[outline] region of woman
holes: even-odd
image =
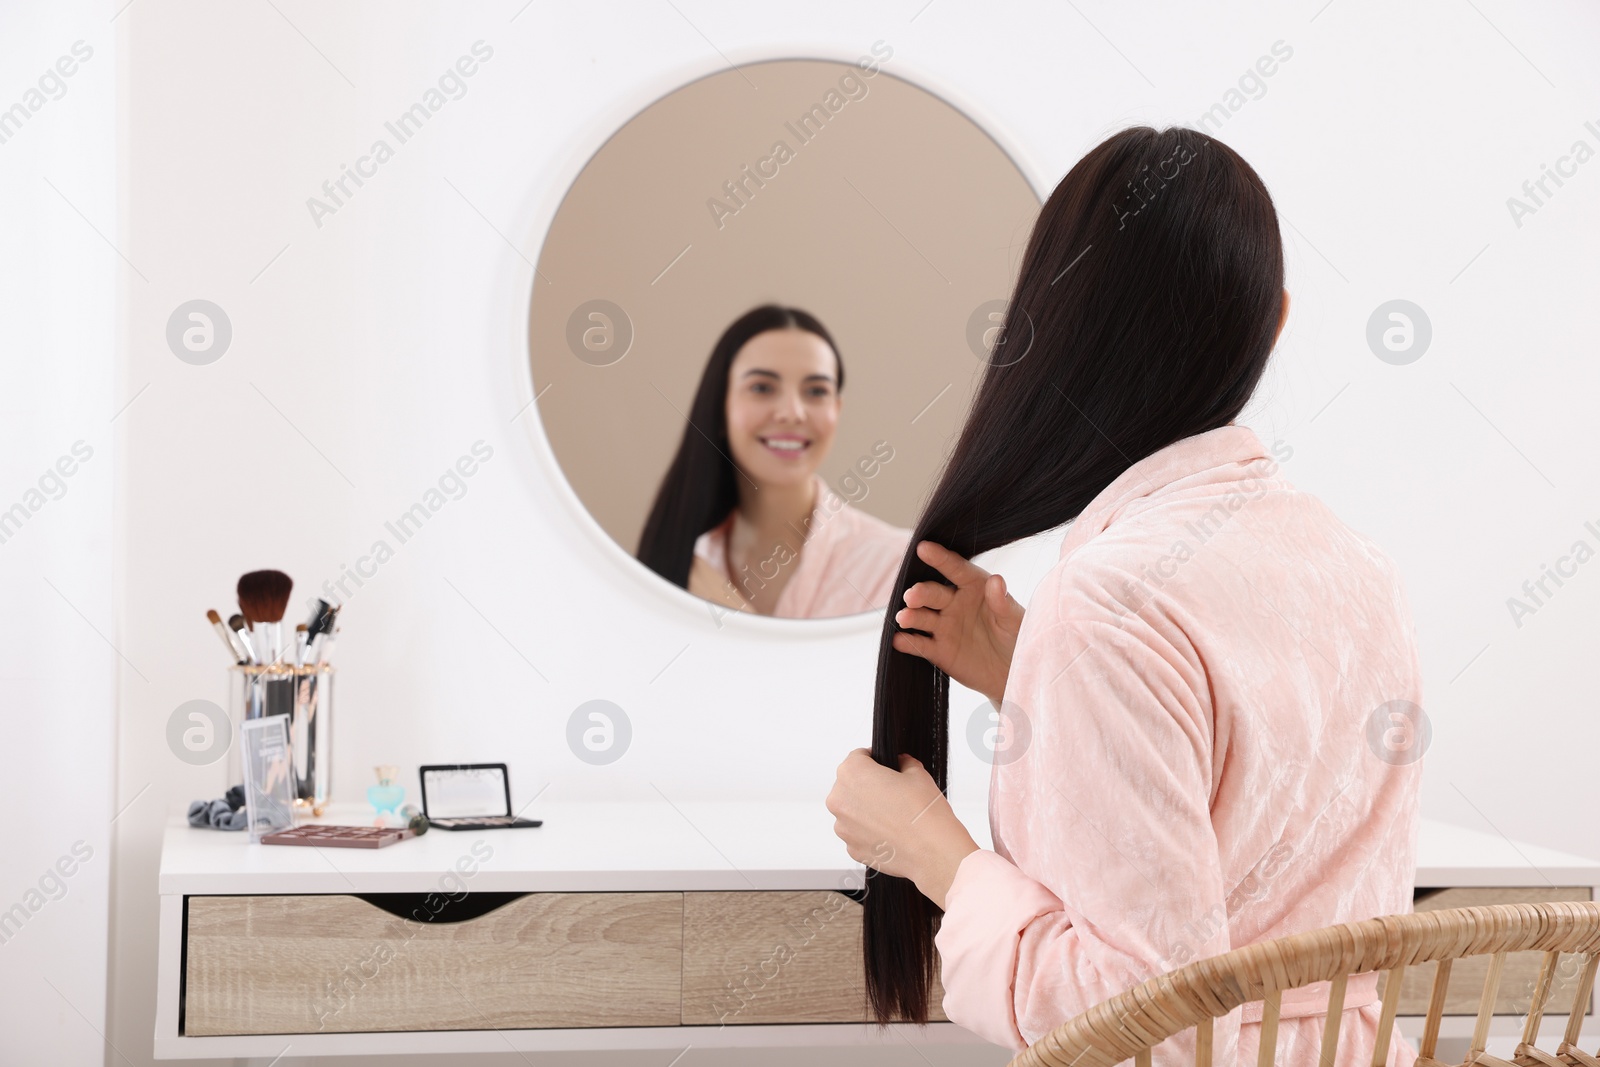
[[[1032,234],[999,343],[1024,347],[990,363],[957,446],[913,533],[881,639],[872,747],[846,757],[827,803],[851,857],[874,868],[863,919],[868,991],[876,1017],[924,1020],[936,961],[949,1018],[992,1041],[1019,1050],[1086,1008],[1181,964],[1279,935],[1411,909],[1420,763],[1367,740],[1373,721],[1421,700],[1413,623],[1395,566],[1375,546],[1285,479],[1254,433],[1235,423],[1259,380],[1288,311],[1277,217],[1261,178],[1229,147],[1195,130],[1138,128],[1119,132],[1084,156],[1052,193]],[[949,678],[988,696],[1002,712],[1014,747],[993,765],[988,803],[994,850],[979,849],[943,797]],[[1023,610],[970,556],[1068,523],[1058,559]],[[1278,1063],[1310,1062],[1320,1041],[1327,984],[1284,996]],[[1380,1015],[1373,975],[1350,980],[1337,1063],[1357,1067],[1369,1061]],[[1261,1028],[1257,1009],[1217,1021],[1217,1063],[1255,1063]],[[1193,1062],[1193,1031],[1158,1047],[1155,1062]],[[1406,1067],[1416,1054],[1396,1036],[1388,1063]]]
[[[911,533],[852,507],[829,487],[818,472],[833,444],[842,408],[843,365],[832,338],[820,322],[803,310],[765,304],[746,313],[723,331],[703,372],[684,435],[657,495],[641,539],[638,558],[667,579],[701,597],[757,614],[807,618],[855,614],[884,607]],[[863,463],[876,464],[892,460],[893,449],[881,441]]]

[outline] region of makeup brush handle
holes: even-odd
[[[247,658],[241,651],[225,624],[220,620],[212,625],[228,651],[231,658],[236,664],[246,662]]]
[[[282,630],[281,623],[275,622],[263,622],[257,624],[256,629],[262,633],[262,660],[264,664],[280,663],[286,650],[282,638]]]
[[[252,635],[248,629],[232,630],[243,653],[243,657],[240,662],[246,664],[255,665],[259,663],[254,651]]]
[[[230,628],[225,628],[239,664],[248,664],[253,662],[252,654],[248,642],[243,634]]]

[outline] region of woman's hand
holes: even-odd
[[[923,540],[917,546],[918,556],[955,584],[953,588],[937,581],[923,581],[906,589],[904,607],[895,613],[894,621],[902,627],[925,631],[932,637],[898,631],[891,637],[894,649],[927,659],[955,681],[988,697],[999,709],[1025,608],[1007,593],[1004,577],[989,573],[958,554],[934,542]]]
[[[856,748],[838,766],[835,785],[826,800],[827,809],[835,815],[834,831],[844,842],[851,858],[883,873],[912,880],[921,892],[941,908],[961,860],[979,847],[952,810],[945,796],[920,762],[907,754],[899,757],[899,771],[880,765],[866,748]]]

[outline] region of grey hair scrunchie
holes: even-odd
[[[224,798],[220,798],[209,801],[195,800],[190,803],[187,814],[189,825],[198,828],[209,828],[232,831],[245,829],[248,824],[248,814],[245,808],[242,784],[230,788]]]

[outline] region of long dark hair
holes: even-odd
[[[662,481],[641,536],[636,557],[667,580],[686,589],[697,536],[720,523],[739,502],[738,473],[729,452],[726,416],[729,366],[746,341],[768,330],[798,328],[819,336],[834,351],[837,367],[835,390],[843,390],[844,368],[836,343],[818,319],[799,308],[768,304],[753,308],[731,323],[718,339],[704,368],[678,449]]]
[[[1193,129],[1136,127],[1120,131],[1094,148],[1067,173],[1044,205],[1031,235],[1015,288],[961,435],[913,531],[889,603],[899,605],[911,584],[943,578],[915,554],[916,543],[927,538],[969,557],[1063,525],[1132,464],[1178,440],[1226,425],[1245,408],[1265,368],[1279,326],[1284,276],[1279,225],[1269,193],[1256,172],[1227,145]],[[926,1024],[940,911],[910,881],[869,870],[863,933],[868,1006],[879,1023],[903,1019]],[[894,611],[889,611],[880,638],[871,754],[892,769],[903,752],[920,759],[942,790],[947,787],[949,677],[925,659],[893,649]]]

